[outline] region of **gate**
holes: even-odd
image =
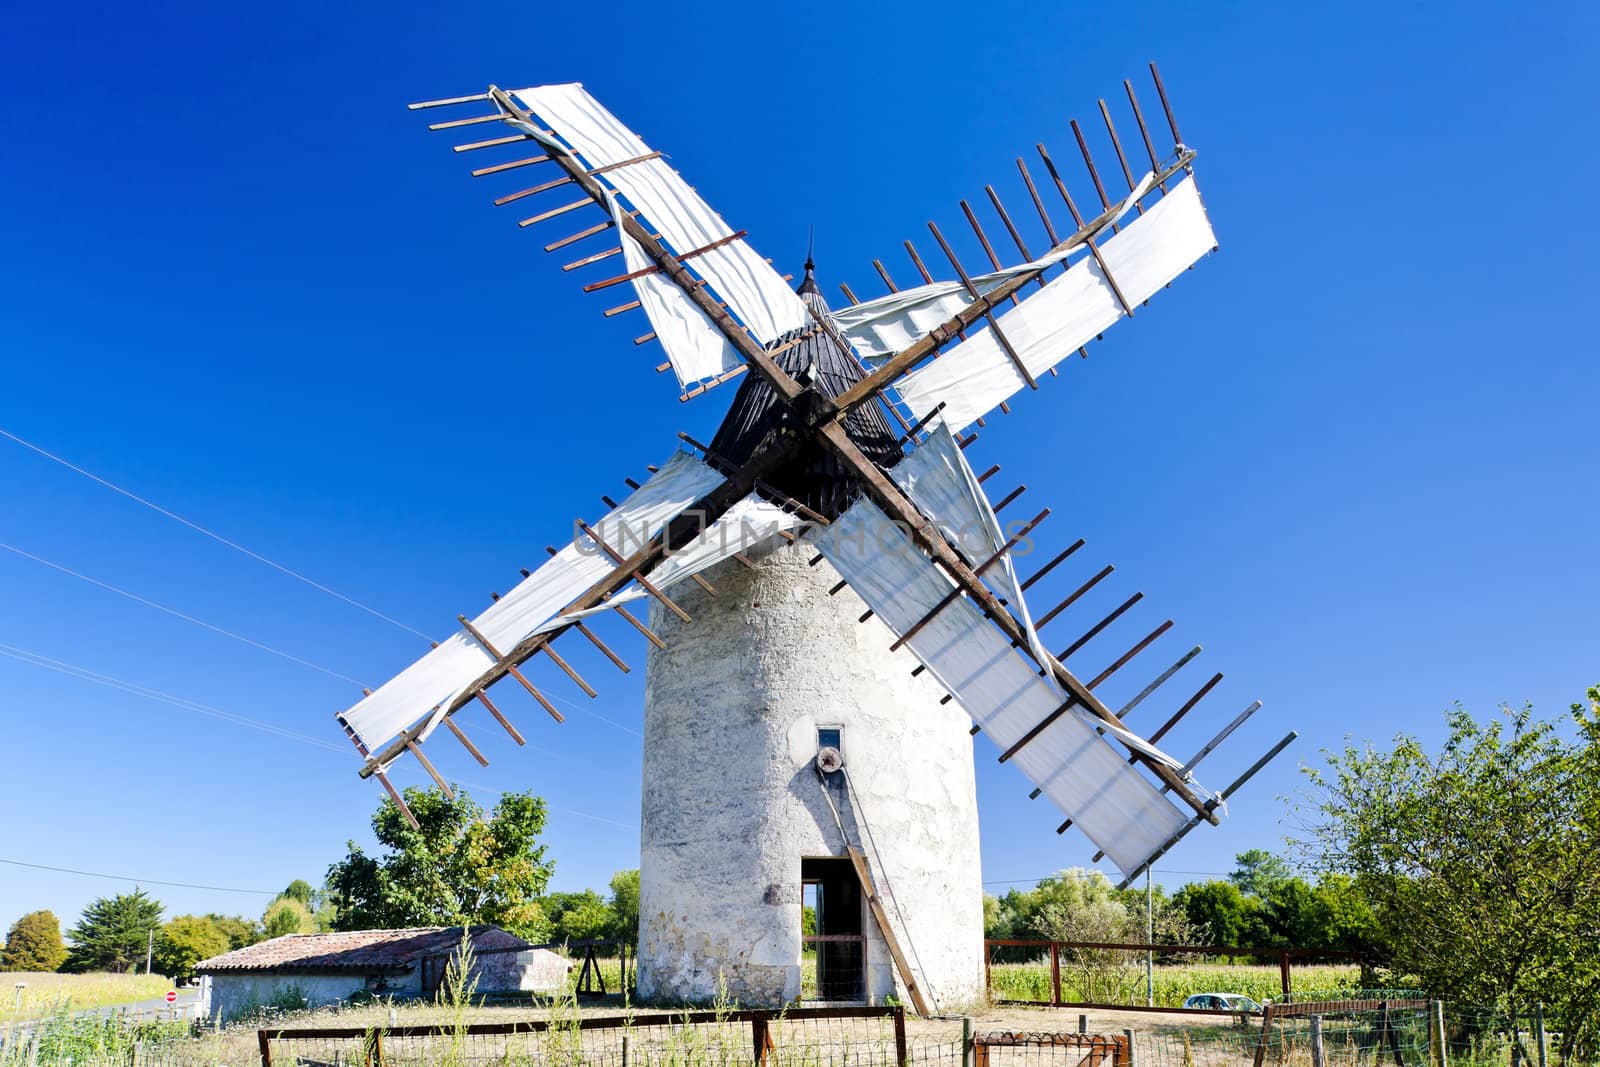
[[[993,1060],[1021,1060],[1026,1067],[1044,1064],[1060,1064],[1064,1067],[1132,1067],[1131,1042],[1128,1034],[1114,1035],[1063,1033],[1009,1032],[974,1033],[972,1041],[974,1067],[991,1067]]]

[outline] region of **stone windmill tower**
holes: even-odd
[[[778,542],[752,554],[753,568],[729,560],[707,576],[720,596],[693,589],[680,601],[695,621],[686,624],[661,607],[651,621],[667,645],[650,653],[646,691],[641,869],[640,996],[660,1000],[704,1000],[720,982],[743,1003],[787,1003],[804,993],[798,945],[815,959],[815,992],[822,1000],[875,1002],[895,989],[894,951],[904,953],[925,997],[942,1004],[972,1003],[981,996],[983,923],[971,722],[928,675],[913,676],[915,657],[888,649],[895,636],[878,620],[858,621],[867,606],[847,589],[830,596],[841,576],[807,544]],[[771,485],[823,516],[836,516],[861,490],[849,471],[825,451],[812,446],[772,473]],[[733,465],[744,464],[786,411],[764,379],[746,376],[709,450]],[[866,376],[862,366],[827,328],[812,324],[778,358],[786,370],[834,398]],[[879,466],[895,466],[902,450],[882,411],[868,408],[846,423],[853,439]],[[853,852],[871,858],[893,947],[862,894]],[[829,314],[808,262],[799,294],[822,324]],[[802,904],[812,908],[822,942],[802,938]]]
[[[562,190],[581,194],[521,219],[525,228],[598,207],[593,222],[544,246],[548,252],[603,237],[563,269],[619,269],[583,288],[632,290],[607,316],[640,309],[676,375],[688,400],[746,374],[712,443],[671,454],[567,545],[417,662],[338,716],[365,765],[409,816],[386,771],[408,753],[448,792],[422,745],[443,725],[481,763],[462,713],[478,707],[522,744],[522,735],[489,692],[507,677],[559,722],[535,663],[595,697],[572,652],[578,639],[624,672],[630,667],[601,634],[628,626],[648,640],[638,986],[644,998],[703,1001],[722,984],[745,1004],[782,1004],[798,997],[861,1002],[899,992],[921,1013],[970,1001],[981,993],[983,962],[973,735],[1061,812],[1129,882],[1201,823],[1218,823],[1222,803],[1294,738],[1289,733],[1220,792],[1206,792],[1192,772],[1261,705],[1253,702],[1184,761],[1155,747],[1222,679],[1214,674],[1146,738],[1123,722],[1198,655],[1197,645],[1141,686],[1127,668],[1174,626],[1129,629],[1138,592],[1099,617],[1109,565],[1079,583],[1076,540],[1022,578],[1018,562],[1035,551],[1048,508],[1025,521],[998,517],[1022,490],[993,503],[965,454],[985,420],[1153,297],[1215,247],[1186,148],[1152,65],[1174,147],[1159,155],[1130,82],[1123,85],[1151,168],[1137,179],[1104,101],[1099,106],[1128,191],[1113,201],[1077,122],[1071,123],[1101,210],[1085,216],[1043,145],[1039,157],[1072,222],[1058,225],[1022,159],[1017,170],[1039,219],[1038,256],[991,186],[984,191],[1021,260],[1006,267],[970,205],[960,206],[992,271],[971,275],[937,225],[928,225],[954,276],[939,282],[909,241],[905,247],[924,284],[902,290],[877,260],[888,294],[829,310],[808,264],[796,292],[651,149],[577,84],[486,92],[412,107],[488,103],[491,112],[433,124],[439,130],[493,123],[503,134],[456,147],[509,155],[472,172],[487,177],[539,166],[541,180],[494,201],[518,205]],[[1024,594],[1042,582],[1067,594],[1035,621]],[[1064,650],[1051,652],[1043,628],[1081,626]]]

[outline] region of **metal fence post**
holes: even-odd
[[[1325,1067],[1325,1059],[1323,1021],[1322,1015],[1312,1015],[1309,1020],[1310,1024],[1311,1057],[1313,1067]]]
[[[1534,1007],[1534,1016],[1533,1023],[1536,1048],[1537,1067],[1547,1067],[1547,1045],[1545,1023],[1542,1003],[1536,1003]]]
[[[1443,1012],[1443,1002],[1435,999],[1430,1006],[1429,1026],[1430,1062],[1438,1067],[1448,1067],[1448,1051]]]
[[[1059,944],[1053,941],[1050,945],[1051,993],[1051,1006],[1058,1006],[1062,1005],[1062,995],[1059,950]]]
[[[1135,1031],[1130,1028],[1123,1030],[1126,1044],[1126,1048],[1125,1067],[1138,1067],[1135,1046]]]
[[[962,1016],[962,1061],[963,1067],[973,1067],[973,1028],[971,1016]]]
[[[1078,1034],[1088,1034],[1088,1018],[1087,1014],[1080,1014],[1078,1018]]]
[[[752,1037],[754,1056],[753,1062],[758,1067],[765,1067],[766,1061],[766,1052],[769,1038],[768,1021],[764,1016],[758,1015],[751,1018]]]
[[[896,1047],[897,1064],[901,1067],[909,1067],[909,1057],[905,1021],[905,1009],[903,1005],[896,1005],[894,1011],[894,1031]]]
[[[628,1067],[629,1059],[630,1039],[629,1035],[625,1033],[622,1038],[621,1043],[621,1067]]]

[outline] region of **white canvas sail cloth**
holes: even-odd
[[[1083,718],[1065,713],[1021,749],[1011,760],[1127,875],[1183,827],[1187,818]],[[1060,695],[966,597],[957,597],[906,643],[996,745],[1007,749],[1061,706]],[[870,502],[862,499],[814,537],[821,552],[892,631],[902,635],[944,598],[954,586],[898,527]]]
[[[996,319],[1028,372],[1037,378],[1125,315],[1098,262],[1086,257]],[[1179,183],[1144,213],[1099,246],[1112,277],[1132,306],[1144,302],[1216,246],[1216,240],[1192,177]],[[938,417],[957,432],[1027,385],[990,330],[982,330],[899,380],[895,386],[915,417],[921,418],[943,402],[946,406]]]
[[[737,554],[750,552],[783,532],[805,525],[805,520],[753,494],[738,502],[688,543],[676,549],[649,574],[650,583],[664,591]],[[615,595],[603,605],[575,613],[555,615],[538,628],[538,633],[565,625],[576,619],[596,615],[649,596],[645,589],[633,586]]]
[[[932,520],[951,543],[957,545],[976,568],[1004,547],[1008,539],[979,482],[947,426],[939,424],[932,427],[927,438],[888,472],[924,516]],[[1041,665],[1048,655],[1039,639],[1026,604],[1015,567],[1013,550],[1005,553],[980,577],[1005,600],[1027,635],[1029,645]]]
[[[830,312],[833,319],[869,367],[900,351],[963,311],[973,298],[965,285],[957,281],[937,282],[900,291]],[[1042,270],[1075,256],[1088,254],[1086,239],[1097,238],[1121,220],[1155,183],[1155,173],[1147,172],[1104,223],[1066,247],[1029,262],[971,278],[972,285],[982,295],[1009,279],[1029,270]]]
[[[744,240],[735,240],[695,256],[688,263],[728,305],[733,314],[764,344],[809,323],[805,307],[783,279]],[[626,164],[606,172],[601,179],[622,194],[676,253],[683,254],[731,236],[734,232],[662,158]],[[591,169],[619,164],[651,154],[652,149],[577,83],[520,89],[513,93],[575,150]],[[684,384],[733,368],[741,361],[730,345],[705,321],[716,343],[697,327],[691,346],[681,344],[688,332],[680,329],[678,352],[662,340]],[[646,275],[633,281],[648,314],[647,291],[658,304],[664,302],[664,289],[678,287],[660,275]],[[635,245],[628,272],[650,265]],[[624,254],[632,242],[623,235]]]
[[[494,655],[464,630],[459,630],[427,654],[341,715],[344,721],[371,750],[394,737],[437,706],[447,704],[495,661]],[[613,560],[596,546],[576,542],[569,544],[473,621],[474,625],[501,654],[508,651],[615,568]],[[638,549],[674,517],[721,483],[724,477],[688,453],[676,452],[649,480],[591,527],[606,544],[625,556]],[[417,736],[426,736],[439,720],[433,719]]]

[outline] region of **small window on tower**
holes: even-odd
[[[841,749],[841,739],[842,731],[840,727],[818,727],[818,750],[825,748]]]

